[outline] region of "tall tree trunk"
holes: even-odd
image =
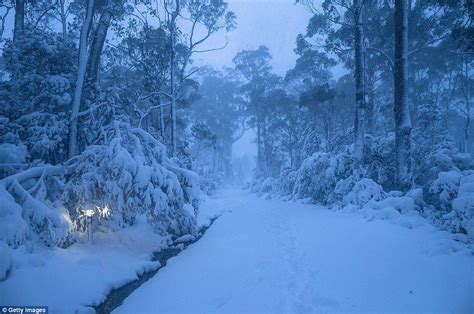
[[[356,101],[354,130],[355,134],[354,149],[354,170],[361,168],[364,160],[364,153],[366,125],[366,113],[365,90],[365,50],[363,28],[363,18],[362,14],[363,8],[362,0],[354,0],[353,4],[354,6],[354,17],[355,23],[354,32],[354,37],[355,41],[354,45],[355,55],[355,74],[356,92],[355,97]]]
[[[112,14],[110,6],[110,1],[106,1],[105,5],[97,26],[95,30],[94,34],[90,48],[90,52],[87,72],[89,81],[89,83],[93,84],[97,81],[100,64],[101,56],[106,38],[109,26],[112,19]]]
[[[374,83],[372,75],[368,75],[367,84],[366,83],[367,97],[367,113],[366,111],[367,117],[367,133],[373,135],[374,131],[374,126],[375,122],[374,115],[375,106],[374,102],[375,98]]]
[[[408,30],[408,5],[407,0],[395,0],[395,10],[394,14],[395,28],[395,42],[394,65],[394,104],[395,134],[396,174],[395,182],[398,190],[405,191],[411,188],[413,180],[412,173],[411,138],[411,134],[412,126],[410,116],[409,106],[407,100],[407,88],[408,66],[407,62]]]
[[[65,9],[66,4],[66,0],[61,0],[60,3],[60,20],[62,28],[62,35],[64,39],[67,37],[67,20],[66,7]]]
[[[24,20],[25,18],[25,0],[16,0],[15,2],[15,6],[14,27],[14,32],[13,36],[14,40],[15,41],[19,39],[23,36],[24,32],[25,24]]]
[[[87,0],[86,15],[81,29],[79,46],[78,69],[72,107],[72,111],[70,119],[68,156],[71,158],[77,155],[78,129],[78,114],[79,116],[83,88],[86,74],[87,62],[87,44],[89,32],[92,22],[94,0]]]
[[[171,155],[176,156],[177,141],[176,114],[176,66],[175,62],[176,56],[176,52],[175,48],[176,42],[176,20],[180,11],[180,0],[176,0],[175,4],[176,6],[175,10],[172,14],[170,24],[170,40],[171,44],[170,69],[170,94],[172,98],[170,106],[171,116]]]
[[[261,115],[258,111],[260,110],[257,107],[257,122],[256,120],[257,126],[257,166],[258,174],[260,175],[265,173],[265,160],[263,144],[263,143],[262,120]]]
[[[471,70],[469,65],[470,63],[470,59],[466,57],[466,60],[464,60],[464,78],[465,82],[464,86],[465,90],[464,92],[465,100],[465,106],[466,106],[465,110],[466,120],[464,130],[464,153],[471,153],[471,140],[470,136],[471,124],[471,85],[470,80]]]

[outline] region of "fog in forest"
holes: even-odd
[[[247,313],[434,312],[474,313],[474,212],[474,2],[470,0],[2,0],[0,10],[0,313]]]

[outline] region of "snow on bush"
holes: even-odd
[[[12,264],[8,246],[7,247],[4,243],[0,242],[0,282],[6,279],[7,275],[11,268]]]
[[[0,198],[2,206],[0,208],[0,246],[2,241],[12,246],[17,246],[23,244],[26,240],[29,233],[29,229],[27,224],[21,215],[22,213],[22,208],[16,203],[14,199],[5,189],[3,185],[0,185]]]
[[[344,202],[347,204],[352,204],[357,205],[361,207],[368,203],[370,201],[380,201],[384,199],[386,195],[381,186],[372,180],[367,178],[363,178],[355,183],[352,189],[344,198]]]
[[[351,157],[347,154],[343,153],[333,156],[328,153],[319,153],[319,152],[304,160],[296,175],[295,184],[293,191],[293,198],[298,199],[311,198],[316,202],[326,204],[334,198],[334,191],[337,182],[348,177],[351,171]]]
[[[284,169],[283,169],[279,177],[278,184],[278,189],[284,196],[291,195],[293,192],[298,173],[298,172],[290,168],[286,168]]]
[[[406,196],[402,196],[398,197],[388,197],[379,201],[373,200],[369,201],[366,206],[372,208],[376,210],[382,210],[387,208],[391,208],[396,210],[400,213],[406,213],[415,210],[415,202],[413,198]]]
[[[2,234],[2,240],[11,245],[16,246],[22,244],[27,240],[31,240],[35,241],[40,240],[48,246],[55,246],[59,245],[65,241],[70,231],[70,221],[67,212],[61,207],[51,202],[55,194],[47,191],[58,189],[58,182],[52,178],[47,177],[49,173],[58,173],[63,167],[43,166],[38,166],[8,177],[0,181],[0,199],[6,205],[2,207],[1,214],[4,218],[1,224],[5,223]],[[24,228],[26,223],[27,229]]]
[[[435,201],[435,205],[438,205],[442,210],[449,211],[451,208],[451,202],[456,196],[458,192],[459,184],[462,177],[462,173],[458,171],[450,171],[446,172],[440,172],[437,179],[432,183],[429,189],[429,193],[436,195]]]
[[[267,195],[274,194],[278,192],[278,186],[277,181],[275,178],[269,177],[261,181],[257,180],[252,181],[251,191],[259,195]]]
[[[5,144],[0,144],[0,164],[19,164],[24,163],[26,159],[27,153],[26,147],[23,145],[18,145],[7,143],[3,143]]]
[[[459,189],[456,198],[452,202],[452,211],[443,217],[446,220],[445,225],[453,231],[467,234],[471,240],[474,240],[474,171],[469,171],[467,175],[463,176],[459,181]]]
[[[135,216],[140,213],[144,213],[160,233],[170,233],[175,235],[190,234],[194,233],[196,229],[195,218],[183,208],[186,203],[192,204],[197,211],[199,195],[199,185],[196,174],[177,167],[166,157],[166,148],[149,134],[141,129],[133,129],[127,123],[115,122],[108,135],[111,140],[107,145],[91,145],[80,155],[75,159],[76,168],[69,178],[64,193],[64,199],[68,201],[68,207],[74,211],[81,204],[93,203],[108,207],[111,211],[111,220],[118,226],[133,223]],[[78,213],[71,212],[74,218],[78,218]]]
[[[366,172],[366,177],[370,178],[379,184],[387,190],[393,189],[393,186],[395,169],[394,146],[395,137],[393,131],[385,136],[379,137],[375,137],[370,135],[366,135],[365,156]]]

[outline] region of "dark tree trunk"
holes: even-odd
[[[89,83],[95,83],[97,80],[99,71],[101,56],[106,38],[109,26],[113,16],[108,3],[105,6],[94,33],[90,49],[89,61],[87,70]]]
[[[407,84],[408,68],[407,64],[408,28],[408,5],[407,0],[395,0],[395,12],[394,12],[395,26],[394,85],[394,104],[395,134],[396,174],[395,182],[398,189],[402,191],[406,191],[411,188],[413,179],[412,174],[411,137],[411,132],[412,128],[409,107],[407,100]]]
[[[364,158],[364,138],[366,130],[366,114],[365,91],[365,55],[362,12],[363,8],[362,0],[354,0],[353,4],[354,6],[354,20],[355,22],[354,31],[355,69],[355,76],[356,90],[355,99],[356,101],[354,131],[354,170],[361,168]]]
[[[25,15],[25,1],[23,0],[16,0],[15,5],[14,27],[14,37],[13,35],[14,41],[15,41],[19,39],[23,36],[25,27],[25,21],[24,23]]]

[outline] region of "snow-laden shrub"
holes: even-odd
[[[21,144],[19,145],[7,143],[2,143],[4,144],[0,144],[0,164],[20,164],[25,162],[27,154],[27,151],[25,146]]]
[[[390,133],[383,137],[374,137],[366,134],[365,157],[366,176],[379,184],[387,190],[393,189],[394,185],[395,163],[394,140],[394,133]]]
[[[388,208],[394,209],[401,213],[405,213],[416,210],[415,202],[413,198],[406,196],[395,197],[391,196],[378,201],[376,200],[372,200],[367,203],[366,206],[372,208],[376,210],[380,210]]]
[[[12,246],[17,246],[23,244],[26,240],[29,234],[29,229],[27,224],[21,215],[22,215],[22,207],[16,203],[14,199],[4,187],[3,185],[0,185],[0,200],[2,205],[0,207],[0,246],[2,242]]]
[[[15,175],[10,176],[0,181],[0,199],[5,206],[1,206],[0,216],[2,216],[1,240],[12,246],[17,246],[22,244],[27,240],[40,240],[48,246],[57,246],[64,242],[69,234],[71,226],[68,214],[62,207],[57,204],[53,204],[52,200],[57,200],[57,195],[50,190],[57,190],[60,183],[52,177],[48,177],[49,173],[53,172],[57,174],[61,171],[62,167],[40,166],[35,168],[31,168]]]
[[[446,227],[455,232],[459,232],[467,234],[471,240],[474,240],[474,171],[470,171],[459,180],[459,186],[457,196],[452,202],[452,211],[444,216],[445,224]]]
[[[356,205],[362,207],[370,201],[379,201],[383,200],[386,196],[386,194],[381,186],[372,180],[367,178],[365,178],[356,182],[353,186],[351,191],[345,195],[344,199],[344,203]]]
[[[253,180],[251,188],[251,192],[255,193],[259,195],[274,194],[278,192],[278,186],[277,181],[274,177],[269,177],[262,180]]]
[[[45,160],[52,163],[57,163],[65,159],[66,153],[66,146],[68,130],[68,116],[64,113],[53,114],[41,112],[32,112],[34,113],[25,114],[16,121],[21,126],[18,131],[21,137],[27,145],[30,157],[32,160],[37,159]]]
[[[304,160],[297,172],[293,193],[293,197],[298,199],[311,198],[316,202],[325,204],[334,198],[334,191],[337,182],[350,176],[352,160],[348,154],[342,153],[334,156],[328,153],[315,153],[314,155]]]
[[[75,219],[79,215],[73,212],[82,204],[90,204],[107,205],[111,212],[111,219],[116,225],[121,226],[132,223],[136,215],[140,213],[146,214],[150,222],[155,225],[158,232],[179,235],[195,232],[195,218],[184,209],[184,204],[189,203],[197,208],[198,193],[199,189],[196,175],[191,172],[177,167],[166,157],[165,147],[143,130],[130,128],[128,124],[116,122],[109,135],[110,141],[107,145],[91,145],[80,155],[75,159],[76,169],[69,178],[63,196]]]
[[[438,173],[438,177],[431,185],[429,189],[430,194],[432,194],[432,201],[435,207],[439,208],[445,211],[451,211],[451,202],[456,196],[458,192],[460,181],[463,176],[461,172],[457,171],[449,171],[447,172],[442,172]]]
[[[281,194],[287,196],[287,195],[291,195],[293,192],[297,176],[297,171],[293,169],[289,168],[284,168],[286,169],[283,169],[279,177],[278,184],[278,189]]]
[[[0,282],[5,280],[7,276],[7,275],[10,270],[12,266],[11,258],[9,253],[10,249],[4,243],[0,242]]]

